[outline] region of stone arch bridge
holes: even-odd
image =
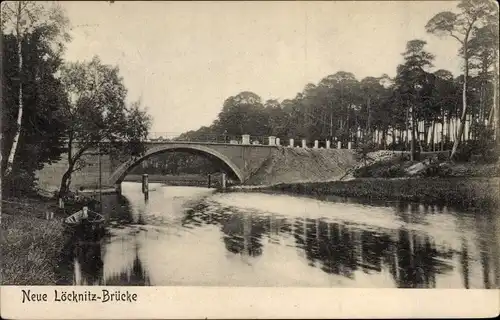
[[[339,165],[345,170],[354,163],[352,150],[310,148],[288,147],[277,145],[274,139],[269,138],[269,144],[250,144],[244,135],[243,141],[227,143],[207,142],[171,141],[146,141],[146,153],[140,157],[124,160],[114,159],[106,155],[101,156],[100,161],[97,153],[89,152],[85,160],[88,165],[80,171],[73,173],[71,185],[72,189],[83,187],[87,189],[93,189],[99,187],[99,177],[103,188],[112,188],[119,189],[121,183],[130,170],[151,156],[165,152],[178,151],[183,151],[206,156],[217,159],[222,163],[226,173],[240,184],[245,184],[249,181],[253,174],[262,169],[266,162],[283,155],[286,150],[302,149],[301,161],[306,163],[305,167],[314,167],[318,170],[322,170],[321,166],[314,159],[308,160],[306,150],[332,155],[336,152],[346,154],[348,159]],[[67,157],[63,156],[61,160],[45,167],[38,172],[39,186],[43,189],[48,190],[58,188],[63,174],[67,167]],[[283,170],[293,170],[296,168],[288,167]]]

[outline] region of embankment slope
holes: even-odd
[[[284,183],[320,182],[333,181],[337,180],[344,176],[348,170],[354,167],[358,163],[355,159],[353,150],[341,149],[311,149],[280,147],[274,150],[269,158],[265,160],[261,166],[251,176],[245,183],[247,185],[272,185]]]

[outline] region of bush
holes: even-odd
[[[368,156],[368,152],[369,153],[376,150],[376,145],[373,141],[372,136],[370,133],[369,135],[367,135],[361,140],[356,149],[355,156],[357,161],[363,161],[363,162],[366,167],[366,161],[371,160]]]
[[[474,124],[471,128],[473,134],[477,137],[476,140],[466,142],[460,145],[455,156],[455,160],[461,162],[467,162],[473,159],[477,159],[485,163],[493,163],[497,161],[499,157],[499,147],[493,138],[493,129],[483,124]]]
[[[424,177],[448,177],[452,176],[452,170],[449,164],[445,163],[431,162],[421,173],[420,175]]]
[[[23,170],[13,170],[10,175],[6,177],[2,177],[2,192],[4,198],[10,197],[14,197],[27,196],[36,194],[36,178],[34,173]]]
[[[368,177],[393,178],[405,176],[404,161],[397,161],[391,160],[389,161],[382,161],[366,166],[362,167],[358,169],[353,172],[353,176],[357,178]]]
[[[481,162],[488,163],[493,163],[497,161],[499,157],[498,146],[493,145],[490,141],[482,141],[479,140],[475,141],[470,141],[466,143],[461,145],[458,149],[455,155],[455,160],[459,162],[468,162],[474,159],[480,160]]]

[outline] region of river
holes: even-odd
[[[250,192],[217,192],[213,189],[150,184],[149,198],[145,200],[139,183],[123,182],[121,195],[104,196],[103,203],[109,224],[108,235],[98,242],[88,242],[69,239],[61,255],[57,272],[61,279],[58,284],[75,285],[128,285],[267,286],[394,288],[498,288],[500,281],[499,246],[495,231],[499,228],[498,219],[489,213],[470,213],[442,206],[402,203],[369,203],[357,200],[332,197],[315,198],[278,194]]]

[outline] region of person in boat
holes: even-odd
[[[82,209],[83,214],[82,217],[84,219],[88,219],[89,217],[88,207],[86,206],[85,205]]]

